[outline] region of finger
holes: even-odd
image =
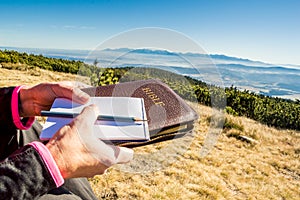
[[[89,99],[89,95],[84,92],[78,88],[74,87],[70,82],[60,82],[62,83],[54,84],[52,85],[52,89],[56,97],[66,98],[74,101],[75,102],[83,104],[86,103]]]
[[[76,88],[82,89],[92,87],[92,86],[82,82],[75,82]]]
[[[131,149],[123,147],[114,146],[110,145],[114,150],[115,154],[114,157],[115,155],[115,164],[119,164],[126,163],[130,162],[133,158],[134,151]]]
[[[73,91],[72,101],[73,100],[75,102],[83,104],[88,102],[88,101],[90,97],[89,95],[78,88],[75,88]]]
[[[98,109],[94,104],[89,106],[85,107],[79,116],[75,118],[74,123],[78,131],[79,137],[82,142],[94,157],[100,161],[100,162],[109,167],[115,164],[126,163],[133,159],[133,150],[123,147],[119,147],[112,145],[108,145],[104,143],[104,142],[100,140],[92,133],[94,124],[97,118]]]
[[[86,148],[90,154],[92,156],[98,160],[101,163],[108,167],[114,164],[116,162],[115,161],[114,157],[115,153],[114,149],[107,145],[105,143],[95,136],[94,129],[93,127],[97,118],[98,109],[95,105],[92,105],[85,107],[83,111],[75,118],[71,126],[75,126],[79,139],[81,142]]]
[[[133,150],[124,147],[120,147],[112,145],[108,145],[104,143],[100,140],[95,140],[91,141],[91,140],[87,142],[89,143],[85,143],[87,148],[88,148],[92,155],[103,164],[108,167],[118,164],[127,163],[133,159]]]
[[[98,114],[98,107],[96,105],[92,104],[84,108],[78,117],[76,117],[76,121],[81,124],[77,125],[77,127],[81,127],[83,125],[90,129],[94,124],[97,118]]]

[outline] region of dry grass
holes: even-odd
[[[201,117],[196,125],[193,137],[189,136],[185,138],[144,147],[135,148],[136,155],[132,163],[115,167],[108,170],[106,174],[89,179],[93,188],[99,199],[217,199],[300,199],[300,132],[287,130],[279,130],[265,126],[252,120],[242,117],[227,116],[226,127],[219,136],[217,143],[204,157],[199,155],[208,133],[218,131],[209,126],[212,113],[211,108],[191,104],[199,113]],[[34,84],[47,81],[77,80],[76,76],[60,73],[56,73],[40,70],[40,75],[29,72],[0,69],[1,78],[0,87],[4,86],[24,84]],[[244,140],[244,136],[253,140]]]
[[[243,131],[238,128],[233,128],[225,130],[220,134],[216,146],[204,157],[200,156],[200,152],[210,127],[208,120],[212,112],[210,108],[203,106],[197,106],[197,109],[201,116],[200,121],[196,124],[195,133],[196,133],[190,146],[183,156],[179,156],[177,161],[171,164],[167,167],[161,170],[149,173],[126,173],[116,169],[109,170],[105,175],[94,177],[91,182],[95,191],[99,198],[110,199],[146,199],[300,199],[300,133],[295,131],[283,130],[277,130],[258,123],[252,120],[242,117],[237,117],[227,116],[230,122],[237,125],[237,127],[243,127]],[[250,141],[240,140],[235,136],[245,136],[255,139],[255,143],[247,143]],[[145,151],[145,149],[141,148],[135,152]],[[147,151],[151,151],[150,147],[145,147]]]
[[[44,82],[49,82],[70,81],[81,81],[87,83],[88,79],[76,75],[65,73],[53,72],[37,68],[28,70],[21,71],[19,70],[12,70],[1,68],[0,69],[0,87],[10,86],[21,85],[19,84],[26,85],[33,85]]]

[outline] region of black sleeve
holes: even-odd
[[[11,108],[11,100],[14,87],[9,87],[5,88],[0,88],[0,126],[1,128],[4,127],[9,130],[16,129],[16,128],[13,122]],[[1,134],[6,133],[1,131],[0,135]],[[1,130],[3,130],[2,128]]]
[[[15,150],[19,148],[17,140],[17,129],[13,122],[11,108],[11,100],[14,87],[8,87],[4,88],[0,88],[0,161],[0,183],[0,195],[1,199],[33,199],[45,193],[56,186],[43,160],[33,146],[25,146],[16,151]]]
[[[20,149],[10,156],[4,160],[0,162],[0,195],[1,199],[34,199],[38,197],[52,189],[56,187],[55,183],[50,174],[43,160],[38,153],[33,147],[28,145]]]
[[[17,149],[19,148],[19,146],[17,140],[17,131],[16,127],[13,122],[12,116],[11,105],[12,94],[14,89],[14,87],[7,87],[5,88],[0,88],[0,141],[0,160],[2,160],[7,157],[11,154]]]

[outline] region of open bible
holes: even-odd
[[[154,79],[146,80],[127,82],[111,85],[87,88],[81,89],[91,96],[110,97],[130,97],[143,98],[145,106],[146,116],[148,121],[148,125],[150,136],[150,140],[142,142],[134,142],[136,141],[118,143],[121,146],[134,147],[164,141],[183,136],[193,128],[194,122],[198,118],[198,114],[179,96],[174,91],[161,81]]]
[[[149,140],[148,122],[146,116],[143,98],[121,97],[91,97],[89,102],[84,105],[75,103],[70,100],[62,98],[57,98],[54,102],[50,110],[51,111],[42,111],[42,116],[48,116],[47,120],[43,127],[40,137],[41,140],[48,140],[63,126],[70,123],[87,105],[94,104],[98,106],[99,110],[98,116],[92,128],[93,133],[95,137],[105,142],[117,143],[132,142],[145,142]]]

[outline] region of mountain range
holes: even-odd
[[[92,51],[86,50],[43,49],[6,47],[0,47],[0,49],[15,50],[19,52],[23,52],[35,54],[40,54],[44,56],[49,57],[73,60],[79,60],[91,64],[97,62],[99,67],[122,67],[126,66],[159,68],[195,78],[210,84],[227,87],[233,86],[243,90],[245,89],[257,93],[269,96],[291,99],[300,99],[300,87],[299,83],[300,77],[300,66],[284,64],[276,65],[242,58],[232,57],[224,55],[192,53],[185,53],[173,52],[165,50],[149,49],[133,49],[125,48],[96,50]]]

